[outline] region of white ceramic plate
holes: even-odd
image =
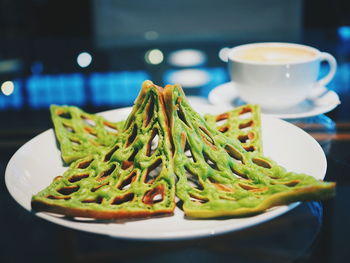
[[[244,218],[226,219],[194,220],[186,219],[181,209],[176,209],[174,216],[156,218],[140,220],[111,222],[82,219],[72,220],[57,215],[45,213],[36,213],[36,215],[47,220],[70,228],[122,238],[158,240],[163,239],[181,239],[208,236],[246,228],[274,218],[296,207],[298,202],[287,206],[276,207],[260,215]],[[62,165],[60,154],[55,141],[54,133],[51,129],[40,134],[21,147],[10,160],[5,172],[5,180],[8,190],[15,200],[27,210],[31,211],[30,201],[32,196],[50,184],[54,177],[63,173],[67,168]],[[263,140],[265,155],[271,157],[288,169],[297,172],[303,172],[311,175],[319,179],[323,179],[326,171],[326,158],[319,144],[309,135],[295,126],[284,121],[267,116],[262,116],[262,122]],[[131,108],[124,108],[102,113],[107,119],[114,121],[125,119]],[[222,108],[197,103],[195,107],[198,112],[216,114],[222,112]]]
[[[340,104],[340,100],[338,94],[331,90],[329,90],[325,87],[321,86],[313,90],[313,92],[306,100],[291,108],[285,110],[275,111],[266,111],[262,108],[262,113],[273,116],[278,118],[287,119],[294,119],[310,117],[315,116],[326,113],[332,110]],[[220,105],[220,107],[225,107],[228,109],[239,106],[245,104],[239,97],[237,90],[233,82],[228,82],[218,86],[211,91],[208,96],[208,100],[214,105]]]

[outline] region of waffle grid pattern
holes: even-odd
[[[178,179],[176,186],[176,193],[182,202],[182,208],[187,216],[203,218],[226,216],[242,216],[258,213],[278,204],[285,204],[294,201],[318,199],[330,196],[333,192],[334,184],[318,181],[309,175],[288,172],[282,167],[263,155],[258,151],[251,152],[246,150],[239,139],[240,128],[235,133],[231,130],[232,138],[225,135],[211,126],[196,112],[189,105],[182,90],[179,86],[170,86],[165,88],[166,106],[174,111],[169,111],[171,132],[175,147],[174,161],[175,165],[175,173]]]
[[[54,125],[56,137],[59,143],[61,152],[62,159],[67,163],[71,163],[73,161],[84,157],[89,154],[95,153],[113,144],[116,140],[117,136],[122,128],[123,124],[122,122],[109,122],[102,117],[97,115],[87,113],[77,107],[71,106],[61,106],[53,105],[50,107],[51,117]]]
[[[325,199],[334,195],[335,183],[321,182],[308,175],[289,172],[262,154],[260,131],[260,121],[258,109],[253,106],[246,106],[226,114],[207,117],[208,122],[190,107],[180,86],[167,85],[164,89],[146,80],[131,113],[125,122],[113,145],[101,147],[73,163],[63,176],[57,177],[51,185],[32,198],[32,207],[38,211],[49,211],[71,216],[78,216],[105,219],[144,217],[160,214],[171,214],[175,208],[175,193],[180,200],[177,205],[184,210],[186,216],[200,218],[243,216],[259,213],[271,207],[296,201]],[[54,113],[64,119],[65,115],[58,110]],[[80,115],[79,122],[86,122],[86,118]],[[97,123],[105,120],[89,118]],[[60,119],[61,127],[68,124]],[[96,145],[95,144],[88,140],[85,145]],[[216,124],[226,118],[225,124]],[[65,126],[64,133],[71,135]],[[86,128],[78,131],[85,134]],[[248,137],[243,141],[242,136]],[[60,143],[65,142],[59,138]]]
[[[255,105],[244,105],[227,112],[217,115],[204,115],[205,119],[209,126],[214,127],[220,132],[224,134],[229,138],[233,139],[234,138],[239,140],[246,151],[253,152],[258,151],[256,152],[262,153],[261,124],[260,114],[260,110],[259,106]]]
[[[56,212],[71,216],[90,217],[101,219],[111,219],[131,217],[145,217],[153,215],[172,213],[175,206],[175,184],[171,159],[169,135],[166,128],[165,112],[162,105],[160,105],[159,92],[155,87],[151,86],[149,91],[139,98],[138,105],[134,107],[133,112],[126,122],[123,133],[118,136],[116,143],[107,149],[103,149],[100,153],[80,159],[74,162],[63,176],[57,177],[51,185],[32,198],[32,206],[37,210],[42,210]],[[158,139],[157,145],[154,145],[156,135]]]

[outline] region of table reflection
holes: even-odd
[[[64,238],[64,251],[70,251],[68,258],[78,262],[83,262],[93,260],[109,261],[122,260],[128,262],[138,262],[141,260],[148,262],[179,262],[183,261],[190,262],[220,262],[229,260],[229,262],[291,262],[309,257],[309,252],[319,237],[320,230],[323,222],[323,208],[321,202],[311,202],[309,203],[303,203],[291,211],[287,214],[268,222],[243,230],[232,233],[209,237],[189,240],[167,241],[148,241],[150,242],[122,240],[115,238],[84,234],[85,233],[68,231],[62,238]],[[95,239],[93,248],[91,248],[91,238]]]

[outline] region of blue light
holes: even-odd
[[[339,27],[337,31],[338,31],[338,34],[341,39],[346,40],[350,40],[350,26],[342,26],[340,27]]]
[[[93,73],[87,76],[79,73],[50,75],[34,74],[23,81],[17,80],[13,80],[13,87],[6,83],[0,91],[0,110],[11,108],[19,109],[26,104],[32,109],[46,108],[53,104],[63,105],[64,104],[82,106],[88,102],[95,106],[125,106],[132,105],[139,92],[143,81],[151,78],[148,72],[140,71],[126,71],[99,73]],[[28,95],[23,98],[23,94]]]
[[[82,106],[85,102],[85,86],[84,79],[83,75],[79,74],[62,74],[58,75],[34,75],[28,78],[26,87],[28,96],[28,102],[31,108],[44,108],[49,106],[52,104],[69,104],[73,105]]]
[[[32,74],[41,74],[43,71],[43,66],[42,62],[38,61],[35,61],[31,66],[31,70]]]
[[[142,71],[123,71],[119,72],[99,73],[92,73],[88,81],[91,91],[91,101],[94,106],[99,106],[132,105],[140,90],[143,81],[150,78],[149,73]]]

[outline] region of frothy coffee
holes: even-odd
[[[290,63],[307,60],[311,59],[316,56],[316,53],[311,50],[289,46],[263,46],[259,45],[261,46],[256,46],[243,49],[236,52],[232,57],[245,61],[258,62],[267,63]]]

